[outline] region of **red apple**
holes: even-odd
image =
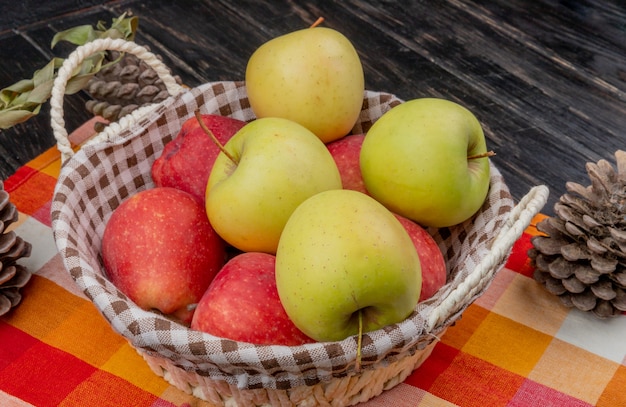
[[[191,328],[217,336],[239,341],[264,345],[281,345],[294,346],[314,341],[298,329],[288,317],[278,296],[275,277],[275,255],[258,252],[244,252],[229,260],[218,274],[198,304],[191,323]]]
[[[157,310],[164,314],[169,315],[185,323],[190,323],[193,312],[193,306],[198,302],[225,261],[225,244],[210,225],[204,207],[188,193],[174,188],[163,187],[138,192],[120,204],[111,216],[105,228],[102,241],[102,258],[110,281],[141,308],[148,310]]]
[[[339,170],[344,189],[354,190],[368,194],[361,173],[359,159],[361,148],[364,138],[364,134],[359,134],[355,135],[348,135],[327,144],[327,147],[334,159]]]
[[[434,239],[425,228],[413,221],[398,214],[394,214],[408,233],[411,238],[418,253],[420,261],[422,273],[422,289],[420,295],[419,302],[423,301],[431,297],[446,283],[447,275],[447,270],[445,260],[439,247]]]
[[[176,138],[166,144],[162,153],[153,163],[151,174],[155,185],[161,187],[173,187],[188,192],[197,198],[200,202],[204,204],[206,186],[211,169],[216,158],[220,151],[211,138],[204,132],[195,116],[187,120],[183,125]],[[202,115],[203,120],[206,125],[221,143],[225,144],[246,122],[225,116],[213,115]]]

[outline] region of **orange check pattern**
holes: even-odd
[[[626,315],[604,321],[564,307],[532,279],[532,270],[526,252],[531,246],[529,237],[538,233],[534,225],[543,215],[539,215],[517,243],[505,268],[500,271],[485,294],[465,311],[462,318],[441,337],[430,357],[401,384],[366,403],[363,407],[386,406],[461,406],[465,407],[502,406],[626,406]],[[60,156],[54,147],[21,168],[5,181],[5,186],[20,213],[20,219],[11,228],[33,245],[33,254],[21,262],[36,274],[24,289],[22,304],[0,319],[0,406],[206,406],[210,405],[173,387],[152,373],[144,361],[121,336],[115,333],[96,309],[78,290],[63,266],[53,241],[50,226],[50,203],[60,167]],[[75,131],[72,138],[77,142],[91,134],[92,122]]]

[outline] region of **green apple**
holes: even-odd
[[[277,37],[261,45],[251,56],[248,62],[245,75],[246,88],[252,110],[257,117],[282,117],[298,122],[310,130],[326,143],[348,134],[357,120],[362,107],[364,90],[364,74],[360,59],[352,43],[342,34],[334,29],[322,27],[310,27]]]
[[[221,152],[216,159],[208,179],[206,193],[206,209],[209,220],[216,231],[226,242],[241,250],[275,253],[282,230],[292,212],[305,200],[315,194],[326,190],[342,188],[340,174],[334,161],[324,143],[306,128],[290,120],[279,118],[262,118],[248,123],[233,136],[223,147],[225,152]]]
[[[423,226],[446,227],[461,223],[475,214],[482,205],[488,193],[490,177],[489,163],[484,134],[480,124],[474,114],[464,107],[451,101],[435,98],[422,98],[411,100],[396,106],[381,116],[368,131],[361,149],[360,164],[363,179],[368,192],[392,211],[415,221]]]
[[[297,327],[310,337],[318,341],[331,341],[340,340],[359,333],[359,319],[362,324],[362,332],[368,332],[403,320],[409,316],[418,302],[421,289],[421,271],[419,257],[410,237],[395,215],[371,197],[358,191],[343,189],[322,192],[304,201],[294,212],[285,226],[276,255],[276,282],[280,299],[288,315]]]

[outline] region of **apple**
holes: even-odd
[[[336,341],[359,333],[359,319],[362,323],[362,332],[368,332],[403,320],[409,316],[418,302],[421,289],[421,274],[419,257],[407,232],[395,216],[381,204],[369,196],[356,191],[343,189],[321,192],[304,201],[294,212],[285,226],[276,255],[276,280],[279,296],[287,314],[297,327],[310,337],[318,341]]]
[[[255,251],[275,253],[281,233],[288,219],[297,206],[312,195],[326,190],[342,188],[340,174],[334,161],[324,143],[311,132],[296,122],[280,118],[261,118],[248,123],[223,146],[225,151],[218,156],[209,177],[206,192],[206,211],[211,224],[224,240],[241,251]]]
[[[190,193],[204,204],[206,186],[211,168],[220,150],[217,146],[201,127],[196,117],[191,117],[184,122],[177,136],[171,141],[166,144],[161,154],[154,162],[151,169],[151,175],[156,186],[163,187],[174,187]],[[202,119],[206,126],[222,144],[226,143],[246,122],[229,117],[212,114],[204,114]]]
[[[489,163],[484,134],[479,121],[468,109],[454,102],[436,98],[419,98],[397,105],[385,113],[375,122],[367,133],[361,149],[360,166],[365,185],[369,193],[393,212],[409,218],[423,226],[446,227],[461,223],[475,214],[482,205],[488,193],[490,177]]]
[[[259,46],[248,60],[245,74],[246,88],[251,108],[257,117],[280,117],[295,121],[309,129],[325,143],[338,139],[348,134],[356,122],[362,107],[364,91],[364,74],[359,55],[350,41],[342,33],[330,28],[313,26],[274,38]]]
[[[361,173],[360,166],[360,153],[365,134],[351,134],[331,142],[326,145],[335,161],[340,173],[344,189],[349,189],[358,191],[366,194],[368,193],[365,187]]]
[[[258,252],[245,252],[234,257],[226,263],[217,275],[199,302],[191,322],[191,328],[217,336],[239,341],[263,345],[278,345],[295,346],[314,341],[298,329],[288,317],[280,301],[276,287],[275,270],[275,255]]]
[[[198,302],[225,261],[225,244],[210,225],[203,206],[187,192],[168,187],[161,187],[140,191],[122,202],[113,212],[105,227],[101,249],[104,266],[110,281],[122,292],[140,307],[147,310],[157,310],[184,323],[191,322],[194,305]]]
[[[410,236],[417,252],[420,260],[422,279],[421,291],[419,300],[420,302],[430,298],[447,282],[447,269],[445,260],[442,252],[432,235],[424,228],[411,220],[400,215],[394,214]]]

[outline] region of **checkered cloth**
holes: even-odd
[[[543,290],[531,277],[532,272],[526,252],[530,245],[530,236],[539,232],[532,225],[517,242],[505,268],[500,271],[485,293],[464,311],[462,317],[440,337],[430,357],[401,384],[363,405],[368,406],[543,406],[626,406],[626,316],[604,321],[580,312],[562,307],[557,299]],[[141,406],[208,405],[171,386],[154,374],[125,338],[116,333],[94,305],[76,285],[64,267],[52,237],[50,212],[52,196],[60,170],[59,153],[51,149],[20,169],[5,181],[5,187],[20,212],[20,219],[13,227],[18,234],[33,245],[33,254],[21,262],[37,274],[23,290],[24,302],[0,320],[0,406],[110,405],[115,406]],[[92,129],[92,122],[72,135],[78,138]]]

